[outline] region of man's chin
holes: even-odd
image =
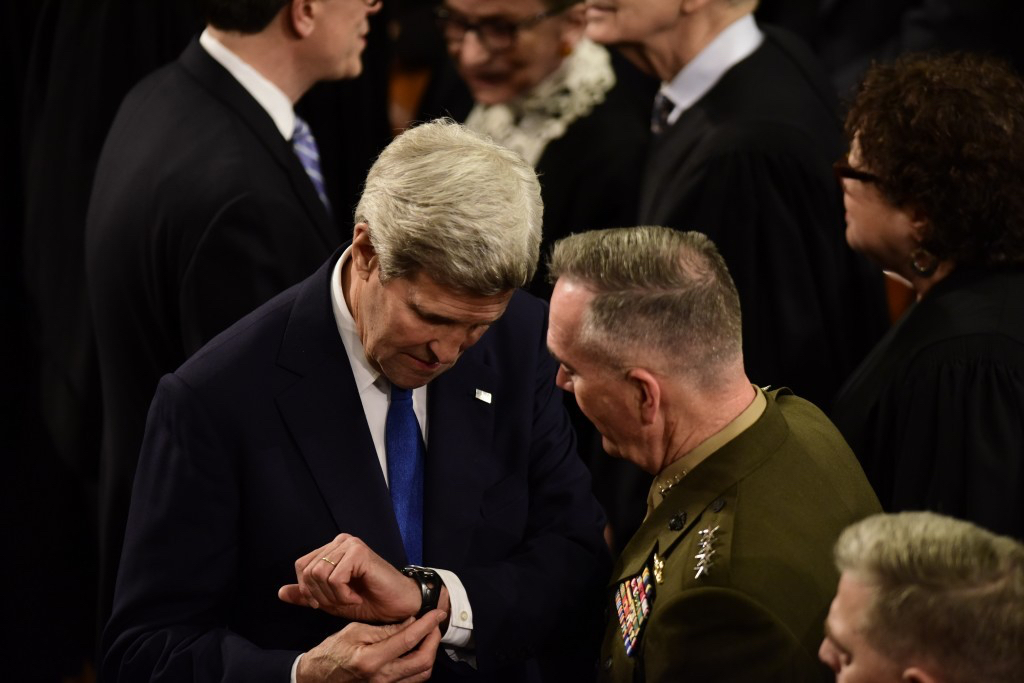
[[[621,452],[613,442],[612,442],[606,437],[602,435],[602,448],[609,456],[621,459],[625,459]]]
[[[435,379],[449,369],[452,366],[440,364],[435,368],[409,368],[405,367],[391,368],[384,368],[383,373],[392,384],[408,389],[415,389],[424,386]]]

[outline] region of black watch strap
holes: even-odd
[[[408,565],[401,569],[401,573],[417,581],[421,591],[421,606],[416,618],[420,617],[437,607],[439,600],[443,583],[438,573],[432,569],[415,565]]]

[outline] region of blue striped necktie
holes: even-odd
[[[326,194],[324,181],[321,171],[318,147],[309,125],[296,114],[292,143],[293,148],[314,186],[318,195],[330,214],[331,210],[330,203]]]
[[[386,450],[389,488],[396,517],[409,564],[422,565],[423,476],[425,450],[417,419],[413,409],[412,391],[392,385],[390,402],[386,418]]]

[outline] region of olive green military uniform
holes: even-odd
[[[749,426],[672,485],[625,548],[616,565],[610,587],[610,615],[602,646],[601,681],[703,682],[826,681],[832,677],[815,656],[823,635],[823,623],[838,580],[830,552],[842,528],[881,509],[850,448],[823,413],[785,389],[767,393],[764,412]]]

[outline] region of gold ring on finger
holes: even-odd
[[[333,566],[337,566],[335,562],[328,558],[328,557],[325,556],[320,559],[322,560],[326,562],[327,562]]]

